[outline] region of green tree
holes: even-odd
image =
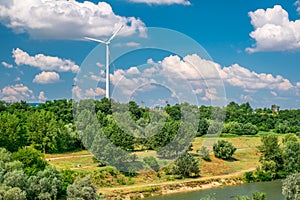
[[[57,132],[58,130],[56,118],[54,114],[54,113],[48,111],[42,110],[40,112],[38,111],[35,112],[28,117],[27,126],[28,133],[29,139],[33,146],[38,149],[43,151],[43,153],[50,152],[57,152],[57,144],[58,136]]]
[[[26,191],[24,191],[17,187],[13,187],[15,188],[5,188],[8,190],[3,191],[3,193],[1,196],[1,190],[0,193],[0,199],[7,200],[25,200],[27,199],[26,195]]]
[[[261,138],[262,143],[263,144],[259,146],[259,149],[261,153],[260,160],[262,164],[262,166],[265,170],[267,172],[269,171],[278,172],[283,169],[284,160],[283,159],[283,155],[282,151],[278,142],[278,137],[274,135],[266,135]],[[275,167],[270,167],[269,168],[270,164]]]
[[[28,192],[30,199],[43,200],[56,199],[61,191],[62,183],[62,177],[60,173],[55,169],[49,166],[47,166],[44,171],[40,171],[36,174],[38,175],[30,176],[28,180],[29,184]]]
[[[300,173],[298,172],[293,174],[292,174],[288,176],[287,177],[283,182],[282,190],[282,194],[286,197],[287,200],[296,200],[300,199]]]
[[[25,148],[20,148],[17,152],[13,153],[13,158],[22,162],[24,166],[24,170],[27,175],[33,175],[37,173],[39,171],[43,171],[47,165],[48,165],[46,160],[43,158],[43,154],[39,151],[35,149],[28,147],[23,147]]]
[[[182,155],[176,160],[172,169],[173,174],[178,175],[181,177],[187,177],[198,176],[200,172],[199,165],[199,161],[194,158],[191,154],[187,153],[186,153]]]
[[[25,129],[22,125],[19,118],[14,114],[11,114],[7,112],[3,112],[1,113],[0,114],[0,147],[6,148],[8,150],[12,152],[17,151],[19,147],[25,146],[26,144],[26,140],[25,133],[26,135]]]
[[[90,177],[86,177],[82,178],[77,178],[73,184],[68,186],[67,191],[67,199],[70,200],[97,200],[98,198],[96,191],[97,192],[96,188],[91,184]]]
[[[284,144],[283,153],[283,155],[285,171],[290,172],[288,173],[296,172],[300,172],[300,142],[298,141],[289,141]]]
[[[220,158],[226,160],[230,159],[236,150],[236,149],[230,142],[223,140],[219,140],[218,142],[213,145],[213,149],[214,155],[218,158]]]

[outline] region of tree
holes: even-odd
[[[292,174],[288,176],[287,177],[283,182],[282,190],[282,194],[286,197],[287,200],[296,200],[300,199],[300,173],[298,172],[293,174]]]
[[[16,187],[12,188],[6,188],[9,190],[4,191],[3,197],[1,197],[1,190],[0,193],[0,199],[7,200],[25,200],[27,199],[26,194],[26,192],[21,190],[20,188]]]
[[[207,119],[203,118],[200,118],[199,123],[198,129],[197,132],[197,136],[201,136],[207,134],[209,126],[209,122],[208,124]]]
[[[61,191],[62,183],[62,177],[60,173],[55,169],[49,166],[47,166],[44,171],[39,171],[36,175],[32,176],[28,179],[29,185],[28,191],[30,199],[46,200],[51,199],[56,199]]]
[[[4,113],[0,113],[0,147],[6,148],[8,150],[12,152],[17,151],[19,147],[26,146],[25,130],[21,123],[19,118],[14,114],[11,114],[7,112],[2,112]]]
[[[13,158],[22,162],[24,166],[24,170],[27,175],[33,175],[37,173],[39,171],[43,171],[47,165],[48,165],[46,160],[43,158],[43,154],[39,151],[35,149],[27,147],[26,147],[19,149],[17,152],[13,153]]]
[[[152,170],[157,171],[158,171],[160,167],[157,161],[154,157],[150,156],[152,157],[147,157],[143,158],[143,161],[148,165],[149,165]]]
[[[213,145],[213,149],[214,155],[218,158],[220,158],[226,160],[230,159],[236,150],[236,149],[230,142],[223,140],[219,140],[218,142]]]
[[[67,191],[67,199],[70,200],[97,200],[98,198],[96,191],[97,192],[96,188],[91,184],[90,177],[86,176],[88,177],[80,178],[76,179],[74,183],[73,184],[68,186]]]
[[[187,153],[186,153],[182,155],[176,160],[172,169],[173,174],[178,175],[181,177],[187,177],[198,176],[200,172],[199,165],[199,161],[194,158],[191,154]]]
[[[43,151],[43,153],[50,152],[57,152],[57,141],[58,137],[57,132],[57,122],[54,113],[48,111],[42,110],[39,112],[37,111],[30,115],[27,121],[27,127],[29,139],[33,146],[38,149]]]
[[[278,141],[278,137],[274,135],[266,135],[261,138],[262,144],[262,145],[258,147],[261,153],[260,160],[262,164],[262,166],[265,170],[267,172],[269,171],[278,172],[283,169],[283,165],[284,163],[282,151],[279,145]],[[270,168],[267,166],[271,163],[273,163],[274,167]]]
[[[300,142],[298,141],[289,141],[285,143],[283,150],[283,155],[285,171],[290,172],[288,173],[295,172],[300,172]]]

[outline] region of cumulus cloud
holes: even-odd
[[[24,1],[14,0],[7,2],[0,1],[0,22],[17,33],[28,33],[32,38],[39,39],[81,39],[85,36],[94,37],[108,37],[117,29],[122,25],[126,25],[119,34],[121,36],[126,36],[138,33],[142,36],[146,36],[146,29],[145,25],[141,20],[134,17],[125,17],[115,14],[110,4],[103,2],[96,4],[90,1],[78,2],[75,0],[65,1],[67,0],[28,0]]]
[[[87,99],[95,97],[103,96],[105,94],[105,90],[99,87],[93,88],[83,89],[78,86],[74,86],[72,90],[73,93],[73,97],[80,99]]]
[[[65,72],[69,71],[75,73],[79,71],[80,70],[79,66],[74,63],[73,61],[66,59],[62,59],[57,57],[47,56],[43,54],[39,54],[32,56],[31,56],[26,52],[18,48],[12,51],[15,62],[18,65],[26,65],[38,68],[41,70],[47,70],[52,71]]]
[[[34,79],[33,80],[34,83],[43,84],[55,83],[59,81],[60,81],[60,77],[58,73],[54,72],[46,72],[44,71],[40,73],[41,74],[36,75]]]
[[[40,101],[44,101],[48,99],[45,97],[45,92],[43,91],[42,90],[39,94],[38,99]]]
[[[3,62],[0,63],[6,68],[13,68],[13,65],[7,63],[3,61]]]
[[[101,96],[105,94],[105,90],[101,88],[97,87],[96,89],[92,89],[92,88],[86,90],[85,92],[85,96],[88,97],[92,97]]]
[[[290,21],[289,18],[288,12],[279,5],[275,5],[273,8],[263,9],[259,9],[253,12],[248,13],[251,19],[251,23],[255,29],[250,33],[250,37],[254,39],[257,42],[250,48],[245,49],[250,53],[262,51],[276,51],[295,50],[299,50],[300,46],[300,20]]]
[[[27,100],[25,101],[31,100],[35,98],[32,90],[30,89],[26,86],[22,84],[17,84],[15,85],[10,85],[3,88],[0,95],[1,99],[5,101],[16,101]]]
[[[179,4],[184,5],[191,5],[191,2],[188,0],[129,0],[130,2],[139,3],[144,3],[148,4],[165,5]]]
[[[220,95],[221,88],[223,83],[230,86],[242,89],[246,92],[254,93],[259,90],[269,90],[273,95],[276,92],[282,92],[287,91],[295,87],[289,80],[279,75],[275,76],[271,74],[263,73],[257,73],[241,66],[237,64],[225,67],[215,62],[203,59],[194,53],[193,55],[188,55],[182,58],[171,55],[165,58],[161,61],[155,62],[151,59],[147,61],[150,66],[148,68],[141,70],[136,67],[132,67],[126,70],[118,69],[111,76],[111,80],[113,85],[118,88],[117,93],[128,95],[133,94],[140,86],[150,84],[162,84],[175,91],[177,95],[184,94],[184,91],[190,91],[196,95],[200,95],[201,100],[216,100]],[[244,97],[245,100],[246,95]]]
[[[274,90],[272,89],[283,90],[288,90],[292,88],[293,86],[289,80],[282,77],[283,76],[277,75],[275,78],[272,74],[260,73],[260,74],[249,70],[237,64],[235,64],[228,67],[224,67],[223,69],[220,69],[221,78],[230,85],[246,89],[267,89]]]

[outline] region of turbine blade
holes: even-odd
[[[88,40],[100,43],[106,44],[107,43],[101,40],[87,37],[83,37],[87,40]]]
[[[112,41],[119,32],[124,26],[123,24],[116,32],[115,30],[115,32],[110,38],[107,42],[108,42],[108,43]]]

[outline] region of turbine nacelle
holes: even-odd
[[[106,41],[105,41],[98,39],[91,38],[87,37],[83,37],[87,40],[88,40],[104,44],[106,45],[106,96],[109,100],[110,96],[109,98],[109,85],[110,79],[109,75],[110,77],[109,70],[109,46],[111,42],[116,36],[120,30],[125,26],[123,24],[118,30],[114,32],[110,38]]]

